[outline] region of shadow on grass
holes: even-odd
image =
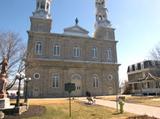
[[[86,102],[83,104],[88,105],[94,105],[91,103]]]
[[[28,111],[23,113],[24,114],[17,116],[19,115],[5,115],[5,118],[3,119],[19,119],[32,117],[36,116],[40,116],[45,113],[46,109],[44,106],[33,105],[29,107]]]
[[[91,104],[93,103],[83,102],[77,101],[78,103],[84,106],[95,106],[96,104],[95,103]]]
[[[116,112],[115,112],[111,115],[119,115],[124,113]]]
[[[91,116],[96,116],[96,114],[91,114]]]
[[[160,119],[155,117],[150,117],[146,115],[142,115],[140,116],[135,116],[126,118],[129,119]]]

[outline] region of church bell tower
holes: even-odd
[[[114,40],[114,30],[115,29],[111,28],[111,24],[109,20],[108,19],[108,11],[106,7],[105,6],[107,0],[95,0],[96,14],[95,30],[94,37],[98,39],[105,40]]]
[[[31,29],[29,30],[36,32],[50,32],[51,28],[51,22],[52,22],[51,18],[50,9],[52,0],[36,0],[36,8],[34,12],[33,11],[33,16],[30,17],[31,25]]]
[[[111,27],[110,21],[109,21],[107,17],[108,17],[107,11],[108,12],[107,8],[105,8],[105,0],[96,0],[96,19],[95,28],[102,27]]]

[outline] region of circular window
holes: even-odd
[[[33,75],[34,79],[39,79],[40,78],[40,74],[38,73],[36,73]]]
[[[113,77],[110,73],[108,76],[108,80],[112,80],[113,78]]]

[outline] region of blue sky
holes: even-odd
[[[119,76],[121,81],[127,79],[126,69],[128,65],[144,60],[149,58],[149,54],[154,47],[154,46],[158,44],[160,40],[160,0],[108,0],[107,7],[109,11],[109,19],[111,22],[113,27],[116,28],[115,34],[116,36],[116,40],[119,41],[117,45],[118,61],[121,65],[119,71]],[[95,5],[94,0],[53,0],[51,12],[53,21],[52,26],[52,32],[62,33],[64,28],[73,25],[75,17],[78,17],[79,21],[79,24],[90,32],[91,37],[94,31],[95,15]],[[26,32],[30,27],[30,22],[29,17],[35,9],[35,0],[2,0],[0,6],[0,31],[13,31],[20,34],[20,38],[21,36],[26,42],[28,38]]]

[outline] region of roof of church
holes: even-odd
[[[64,29],[64,34],[66,35],[79,36],[85,37],[89,37],[88,34],[89,32],[85,29],[81,27],[77,24],[73,25],[75,26],[69,27]]]

